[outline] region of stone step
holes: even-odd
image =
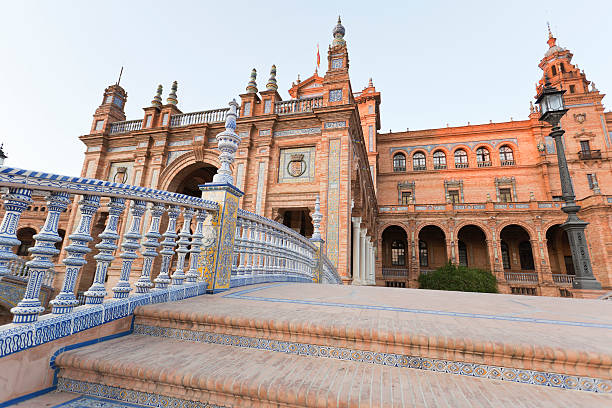
[[[587,377],[612,392],[612,307],[612,302],[490,294],[481,294],[404,289],[296,284],[267,285],[181,301],[138,308],[135,313],[135,332],[160,337],[191,338],[219,344],[233,344],[256,348],[284,347],[298,354],[309,354],[311,350],[336,356],[358,356],[359,361],[392,361],[396,364],[430,370],[453,372],[459,365],[474,375],[478,369],[495,374],[506,368],[514,369],[527,383],[540,374],[552,378],[548,383],[555,386],[558,381],[578,382]]]
[[[478,378],[346,360],[340,360],[193,341],[142,335],[132,335],[61,353],[56,360],[59,370],[58,391],[89,395],[149,406],[177,406],[204,407],[209,405],[225,407],[488,407],[595,407],[612,406],[612,394],[579,391]]]

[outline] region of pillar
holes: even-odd
[[[352,235],[353,239],[352,244],[352,257],[353,279],[353,284],[361,284],[360,279],[360,230],[361,218],[357,217],[352,217]]]
[[[359,256],[359,284],[366,284],[366,229],[360,229],[359,239],[360,243]]]

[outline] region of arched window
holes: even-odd
[[[467,154],[464,149],[459,149],[454,152],[455,166],[457,168],[467,168],[468,166],[468,161]]]
[[[395,240],[392,242],[391,249],[392,265],[397,266],[405,266],[405,245],[403,241],[399,240]]]
[[[462,241],[460,240],[458,243],[459,265],[464,266],[468,266],[468,259],[467,248],[466,244]]]
[[[400,153],[393,155],[393,171],[396,172],[402,172],[406,171],[406,158],[404,154]]]
[[[557,74],[557,71],[555,66],[553,65],[551,68],[552,74],[553,76]]]
[[[531,245],[529,241],[524,241],[519,244],[519,257],[521,266],[521,270],[535,270],[534,262]]]
[[[514,162],[513,151],[510,147],[505,145],[505,146],[500,147],[500,161],[502,166],[507,166],[514,165]]]
[[[565,67],[563,63],[561,61],[560,65],[560,69],[561,73],[565,73],[566,71],[565,72]]]
[[[421,152],[416,152],[413,156],[413,170],[415,171],[419,171],[426,170],[426,159],[425,155]]]
[[[504,242],[502,240],[501,245],[501,249],[503,268],[505,269],[509,269],[511,268],[510,263],[510,257],[508,245]]]
[[[419,266],[424,267],[428,266],[428,248],[426,242],[419,240]]]
[[[477,161],[478,167],[487,167],[491,166],[490,155],[489,150],[483,147],[481,147],[476,150]]]
[[[446,157],[444,152],[439,150],[433,153],[433,161],[434,169],[446,169]]]

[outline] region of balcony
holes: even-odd
[[[552,274],[552,278],[553,282],[557,285],[564,286],[571,286],[573,283],[575,275],[559,274]]]
[[[582,150],[578,152],[578,155],[581,160],[591,160],[600,159],[602,158],[601,151],[602,150]]]
[[[427,170],[425,165],[414,165],[413,167],[413,171],[425,171]]]
[[[280,115],[296,114],[306,112],[310,112],[314,110],[312,109],[323,107],[323,97],[321,96],[314,97],[275,102],[274,113]]]
[[[504,272],[505,280],[509,283],[532,284],[538,284],[538,273],[516,272]]]
[[[482,167],[491,167],[492,165],[493,164],[489,161],[480,161],[476,163],[479,168]]]
[[[515,161],[513,160],[501,160],[500,164],[502,165],[500,166],[513,166],[515,165]]]
[[[388,278],[392,277],[395,278],[407,278],[408,276],[408,269],[406,268],[401,268],[395,267],[387,268],[383,267],[382,270],[383,277]]]
[[[142,119],[137,120],[133,120],[117,122],[111,123],[109,131],[110,134],[116,134],[127,133],[138,130],[142,129]]]
[[[455,163],[455,168],[468,168],[469,166],[469,164],[467,163]]]
[[[446,164],[434,164],[434,170],[442,170],[447,168]]]

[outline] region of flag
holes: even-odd
[[[319,44],[317,44],[317,70],[320,66],[320,57],[319,48]]]

